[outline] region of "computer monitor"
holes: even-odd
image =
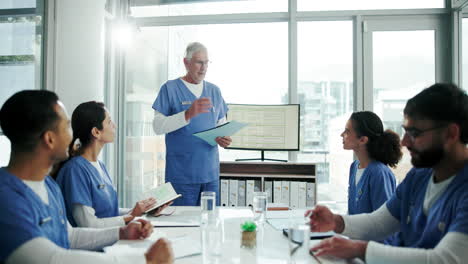
[[[242,129],[231,137],[233,143],[227,148],[232,149],[271,151],[295,151],[299,150],[300,104],[270,105],[228,104],[229,110],[227,116],[228,121],[234,120],[248,124],[248,126]]]

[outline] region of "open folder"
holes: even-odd
[[[205,141],[212,146],[216,146],[217,145],[216,140],[215,142],[216,137],[230,136],[235,134],[236,133],[241,129],[248,125],[247,123],[243,123],[233,120],[231,121],[226,123],[208,130],[203,131],[195,133],[193,135]]]
[[[152,190],[151,193],[156,200],[156,202],[154,206],[144,212],[146,213],[159,207],[182,196],[181,194],[177,194],[172,185],[169,181],[166,183],[161,185]]]

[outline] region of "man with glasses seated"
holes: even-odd
[[[192,42],[187,47],[184,62],[187,73],[182,77],[168,81],[162,86],[152,107],[155,111],[153,127],[156,134],[166,134],[165,140],[166,144],[166,172],[165,176],[166,182],[171,182],[177,193],[182,194],[182,197],[175,200],[173,205],[199,205],[201,191],[213,191],[217,193],[217,199],[219,205],[219,160],[218,147],[209,144],[193,135],[194,133],[209,129],[224,123],[228,109],[220,90],[217,86],[204,80],[209,64],[207,48],[199,42]],[[222,147],[227,147],[231,142],[230,137],[217,137],[216,142]]]
[[[468,150],[468,97],[465,91],[451,84],[434,84],[408,101],[404,110],[404,127],[405,133],[402,143],[409,150],[413,167],[389,201],[373,213],[350,216],[335,215],[326,207],[318,206],[311,212],[311,231],[334,231],[358,240],[352,240],[341,237],[327,239],[311,249],[317,256],[330,255],[342,258],[362,258],[368,263],[465,263],[468,256]],[[398,246],[389,246],[367,240],[378,240],[399,231]]]

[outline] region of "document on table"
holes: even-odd
[[[153,217],[149,216],[143,217],[142,218],[147,220],[151,222],[151,224],[155,227],[196,227],[200,226],[200,217],[192,217],[180,216],[174,215],[176,216],[169,216]]]
[[[132,243],[118,244],[104,248],[104,252],[111,255],[118,256],[143,256],[151,245],[156,241],[147,239],[140,241],[136,241]],[[178,238],[168,239],[171,243],[173,250],[175,259],[197,255],[201,254],[201,250],[200,241],[195,240],[187,237]]]
[[[164,215],[155,217],[147,215],[140,217],[151,222],[154,227],[196,227],[200,226],[200,218],[199,211],[189,212],[184,212],[180,213],[176,211],[174,214],[168,215]],[[165,209],[168,210],[170,209]]]
[[[248,125],[247,123],[243,123],[233,120],[231,121],[211,129],[192,134],[195,136],[205,141],[212,146],[216,146],[217,145],[216,140],[215,142],[216,137],[230,136],[233,135],[241,129]]]

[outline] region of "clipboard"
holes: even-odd
[[[247,123],[243,123],[233,120],[231,121],[216,127],[206,130],[195,133],[193,135],[205,141],[212,146],[216,146],[217,144],[215,140],[218,137],[229,136],[233,135],[239,131],[241,129],[248,125]]]

